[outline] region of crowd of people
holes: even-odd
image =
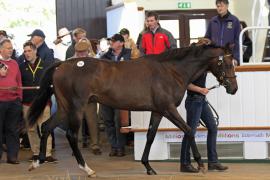
[[[81,28],[77,28],[71,32],[65,28],[61,28],[58,32],[58,39],[54,42],[56,46],[54,51],[47,46],[45,40],[46,36],[42,30],[38,29],[29,34],[30,39],[25,42],[23,46],[23,54],[16,58],[11,41],[4,30],[0,31],[0,140],[0,160],[5,149],[7,155],[7,163],[14,164],[19,164],[18,157],[20,142],[20,136],[19,126],[20,122],[27,122],[27,113],[36,94],[36,90],[32,89],[23,90],[19,87],[34,87],[38,86],[42,75],[48,66],[58,60],[62,61],[80,57],[92,57],[104,59],[117,62],[135,60],[141,56],[153,54],[159,54],[170,49],[176,48],[176,41],[171,33],[160,25],[158,15],[155,11],[151,11],[146,14],[145,23],[145,28],[140,34],[136,43],[130,37],[130,33],[128,29],[124,28],[109,38],[104,38],[99,41],[97,47],[93,47],[93,43],[87,38],[87,32]],[[119,157],[125,156],[125,149],[128,139],[127,135],[120,132],[121,126],[128,126],[130,122],[130,112],[123,110],[116,109],[106,105],[98,105],[92,102],[85,111],[81,130],[82,132],[82,148],[90,147],[94,155],[100,155],[102,152],[99,140],[99,133],[100,125],[104,126],[111,148],[109,155]],[[229,168],[219,163],[216,148],[217,126],[214,120],[213,115],[205,99],[209,91],[205,86],[207,72],[206,71],[203,75],[189,85],[185,105],[187,112],[187,123],[192,128],[192,132],[195,136],[197,126],[201,118],[208,130],[207,144],[208,158],[208,170],[225,170]],[[219,46],[224,46],[228,43],[233,49],[233,56],[235,65],[239,64],[239,35],[241,28],[239,20],[228,11],[229,4],[228,0],[216,0],[216,4],[218,15],[212,18],[209,23],[205,37],[208,38]],[[26,135],[22,136],[23,142],[28,142],[32,152],[31,160],[37,159],[39,154],[40,133],[39,128],[50,116],[56,101],[53,100],[48,102],[46,107],[36,126],[27,129]],[[198,169],[194,168],[191,163],[190,156],[190,143],[185,135],[182,143],[181,156],[181,165],[180,172],[197,173]],[[52,156],[54,140],[52,133],[47,142],[46,162],[57,162],[57,159]],[[27,143],[22,143],[22,146],[27,146]],[[247,56],[251,56],[250,52]]]

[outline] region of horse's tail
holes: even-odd
[[[62,62],[58,62],[53,64],[44,72],[42,79],[41,77],[40,86],[40,87],[35,98],[34,99],[28,113],[28,119],[29,127],[32,127],[37,121],[39,117],[42,113],[46,106],[50,97],[51,97],[53,93],[52,84],[53,74],[55,70],[55,68],[59,66]]]

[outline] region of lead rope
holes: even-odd
[[[205,100],[206,102],[214,113],[215,114],[214,117],[213,117],[216,122],[216,125],[219,126],[219,116],[216,110],[215,109],[210,103],[205,96]],[[213,86],[209,88],[208,89],[208,90],[212,90],[216,88],[219,88],[220,86],[221,85],[217,85]],[[199,123],[204,127],[206,128],[206,126],[202,120],[200,119]]]

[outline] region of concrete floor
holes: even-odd
[[[103,145],[103,154],[100,156],[95,156],[87,149],[83,149],[82,152],[89,166],[97,172],[97,178],[91,178],[98,180],[139,180],[176,180],[181,179],[188,180],[195,179],[193,180],[201,179],[205,180],[214,179],[229,180],[233,179],[240,180],[244,179],[259,180],[270,179],[270,163],[263,164],[247,163],[249,164],[239,163],[227,164],[230,169],[225,172],[209,172],[205,174],[200,173],[198,174],[188,174],[179,172],[179,162],[151,162],[152,167],[156,170],[159,175],[155,176],[150,176],[146,175],[145,170],[141,163],[134,160],[132,150],[132,148],[127,149],[127,156],[119,158],[115,157],[109,157],[108,154],[109,150],[108,145]],[[60,162],[56,164],[44,164],[39,168],[29,173],[28,168],[30,164],[27,160],[32,154],[28,151],[21,150],[19,159],[21,163],[18,165],[12,165],[6,164],[3,160],[0,164],[0,180],[84,180],[89,179],[84,172],[79,169],[74,157],[71,154],[71,150],[69,147],[64,135],[58,132],[56,136],[56,143],[57,141],[55,156]]]

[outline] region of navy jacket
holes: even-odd
[[[126,60],[130,60],[131,54],[131,49],[125,48],[123,46],[123,48],[120,54],[117,58],[116,60],[115,59],[115,57],[112,51],[114,51],[111,48],[109,49],[107,53],[106,53],[100,58],[105,59],[114,60],[112,61],[120,61],[121,59]]]
[[[209,23],[205,37],[211,39],[212,42],[219,46],[225,46],[228,42],[232,48],[233,46],[233,56],[239,63],[239,35],[241,30],[240,29],[240,23],[237,17],[236,17],[229,12],[222,18],[218,15],[219,16],[214,16]]]
[[[26,61],[20,64],[20,68],[22,80],[22,85],[25,86],[39,86],[41,78],[46,69],[47,68],[48,68],[53,61],[49,62],[48,61],[46,62],[42,60],[40,59],[42,58],[37,58],[36,63],[35,61],[36,67],[37,68],[31,70],[28,64],[29,64],[28,61]],[[25,103],[31,103],[36,95],[38,91],[36,90],[23,90],[23,98],[22,102]]]

